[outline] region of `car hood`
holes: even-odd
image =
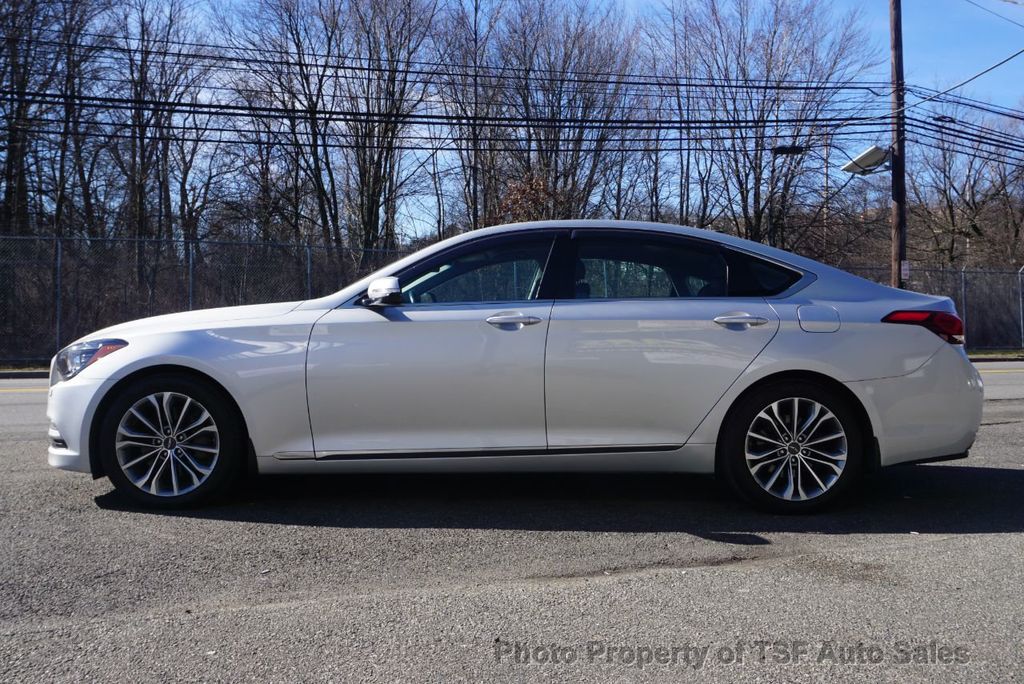
[[[105,328],[85,336],[81,340],[108,338],[128,337],[134,334],[151,334],[192,330],[240,320],[268,318],[285,314],[295,309],[302,302],[286,302],[205,309],[157,316],[130,321]]]

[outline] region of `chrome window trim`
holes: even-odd
[[[691,241],[719,250],[731,250],[778,266],[800,275],[799,279],[782,292],[768,296],[761,295],[744,297],[729,296],[715,297],[641,298],[618,298],[619,301],[653,301],[734,300],[756,298],[771,301],[778,301],[792,296],[815,282],[818,277],[815,273],[787,262],[746,249],[703,237],[687,235],[669,231],[631,228],[585,226],[577,228],[567,227],[528,228],[483,236],[454,245],[450,248],[429,256],[392,275],[396,277],[418,267],[425,260],[439,258],[454,251],[468,248],[489,241],[498,241],[540,233],[550,234],[553,239],[545,269],[545,278],[556,248],[558,236],[567,234],[573,238],[578,231],[599,233],[606,232],[636,239],[637,235],[650,235],[684,241]],[[551,301],[540,298],[527,300],[512,300],[500,302],[422,303],[402,304],[401,307],[421,307],[518,304]],[[362,291],[333,308],[355,308],[367,292]],[[585,301],[556,297],[554,301]],[[596,299],[592,301],[616,301],[611,299]]]
[[[549,228],[534,228],[488,235],[464,241],[449,248],[428,256],[391,275],[400,279],[403,274],[417,268],[426,261],[440,259],[453,252],[471,249],[475,245],[492,241],[501,242],[519,237],[527,236],[548,235],[551,239],[551,245],[543,268],[542,281],[548,277],[548,270],[557,245],[558,235],[568,232],[568,229]],[[396,306],[403,308],[450,306],[478,306],[512,304],[526,304],[549,301],[551,299],[535,298],[537,299],[493,301],[433,303],[404,303]],[[367,295],[364,290],[334,308],[351,308],[360,307],[359,301]]]
[[[622,301],[651,301],[658,299],[678,301],[709,300],[729,300],[752,299],[777,300],[787,298],[802,290],[818,279],[816,274],[787,262],[746,249],[703,237],[686,235],[669,231],[640,229],[634,228],[626,229],[620,228],[585,227],[571,230],[573,240],[579,231],[597,233],[607,232],[629,237],[637,233],[684,241],[696,242],[720,251],[730,250],[784,268],[801,276],[784,291],[773,295],[732,296],[728,295],[717,297],[638,298],[615,298]],[[614,301],[611,299],[595,299],[592,301]]]

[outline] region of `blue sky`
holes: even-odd
[[[903,0],[903,19],[906,80],[910,83],[941,89],[950,87],[1001,60],[1024,47],[1024,28],[1009,23],[962,0]],[[1009,107],[1024,108],[1024,54],[1016,59],[970,84],[957,93]],[[889,0],[833,0],[837,10],[843,11],[859,7],[867,28],[875,41],[879,53],[887,59],[878,78],[888,79]],[[1000,0],[976,0],[974,1],[1024,25],[1024,5]]]

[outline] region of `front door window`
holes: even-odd
[[[491,241],[490,245],[464,251],[435,261],[423,269],[403,278],[403,302],[410,304],[450,304],[529,301],[537,298],[540,284],[553,242],[549,236],[515,241]]]

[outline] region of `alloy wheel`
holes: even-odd
[[[164,497],[180,496],[198,488],[207,480],[216,467],[220,453],[220,436],[214,418],[198,401],[184,394],[173,392],[160,392],[147,395],[134,403],[123,416],[118,425],[115,446],[117,461],[128,480],[141,490],[149,494]]]
[[[748,429],[745,440],[745,460],[751,476],[763,490],[778,498],[790,501],[808,500],[821,496],[835,485],[843,474],[848,454],[848,441],[843,425],[832,411],[816,400],[799,397],[790,397],[774,401],[757,413]]]

